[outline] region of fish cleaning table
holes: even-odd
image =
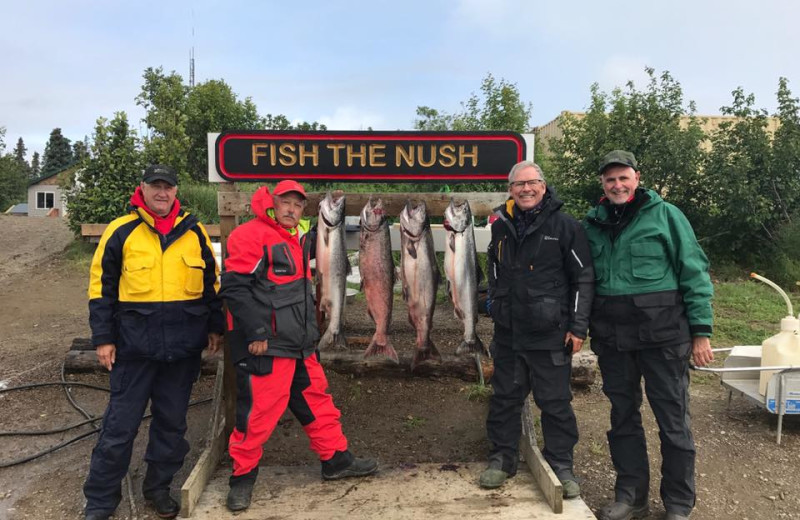
[[[485,466],[484,462],[451,464],[423,464],[381,468],[378,474],[366,478],[322,481],[319,466],[260,467],[251,506],[247,511],[235,514],[226,510],[225,501],[228,490],[229,467],[220,467],[209,482],[191,517],[204,520],[233,518],[240,520],[284,519],[289,520],[378,519],[393,520],[494,518],[499,519],[560,519],[564,520],[595,519],[593,513],[581,499],[564,500],[562,514],[553,513],[528,468],[521,464],[517,475],[497,490],[484,490],[477,486],[478,476]]]

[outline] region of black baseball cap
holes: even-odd
[[[164,181],[173,186],[177,185],[178,180],[177,175],[174,169],[165,165],[155,164],[147,167],[144,171],[142,181],[149,184],[159,180]]]
[[[602,174],[610,165],[618,164],[630,167],[637,171],[638,164],[634,155],[630,152],[622,150],[614,150],[605,155],[600,162],[599,169],[599,173]]]

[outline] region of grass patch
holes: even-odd
[[[467,392],[467,399],[470,401],[487,401],[491,396],[493,392],[491,385],[476,383],[475,384],[469,385],[466,390]]]
[[[761,344],[762,341],[778,332],[780,320],[787,314],[785,302],[775,290],[757,281],[744,281],[742,282],[724,282],[715,284],[714,313],[714,327],[713,346],[718,347]]]
[[[410,430],[419,428],[426,423],[426,419],[422,417],[416,417],[409,414],[405,419],[403,424],[405,428]]]
[[[92,258],[97,245],[80,239],[76,239],[69,243],[63,254],[68,266],[72,269],[84,272],[88,274],[89,269],[91,265]]]

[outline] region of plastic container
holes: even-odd
[[[761,366],[800,366],[800,335],[797,334],[800,327],[800,319],[789,316],[781,319],[781,331],[777,334],[763,341],[762,346],[762,351]],[[776,371],[760,371],[759,392],[762,396],[766,394],[767,384]]]
[[[800,366],[800,320],[794,317],[791,302],[785,292],[769,280],[751,272],[751,277],[759,280],[769,285],[778,291],[787,303],[788,315],[781,320],[779,333],[763,341],[762,346],[761,366]],[[765,396],[769,380],[777,371],[760,371],[759,393]]]

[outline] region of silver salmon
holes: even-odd
[[[345,197],[334,198],[329,191],[319,205],[316,251],[317,301],[319,312],[327,318],[327,326],[318,343],[319,350],[328,348],[347,349],[347,342],[342,330],[346,288],[346,278],[350,267],[347,257],[344,220],[345,212]]]
[[[464,324],[464,338],[455,353],[459,354],[469,354],[480,353],[488,356],[488,352],[476,333],[476,326],[478,319],[477,288],[481,274],[478,264],[474,233],[473,221],[469,204],[466,200],[456,203],[452,198],[444,213],[446,221],[446,239],[444,259],[444,266],[447,290],[453,303],[455,316]]]
[[[376,330],[368,347],[364,353],[364,357],[383,355],[398,363],[398,355],[391,342],[389,335],[393,305],[393,288],[395,280],[395,268],[391,248],[391,243],[388,222],[381,198],[375,201],[370,197],[360,216],[359,267],[362,287],[367,303],[368,314],[375,324]]]
[[[408,308],[409,321],[416,330],[416,348],[411,364],[412,372],[418,364],[429,359],[441,360],[441,356],[433,344],[430,338],[437,291],[440,275],[436,262],[433,240],[425,202],[414,205],[408,200],[400,216],[401,238],[401,263],[400,274],[402,282],[403,296]]]

